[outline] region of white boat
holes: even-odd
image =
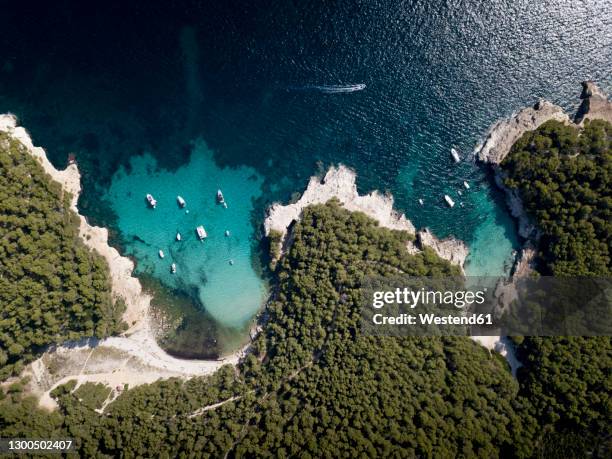
[[[228,230],[225,231],[225,236],[228,237],[230,236],[230,231]]]
[[[362,83],[357,84],[339,85],[309,85],[301,87],[295,88],[293,89],[300,90],[310,90],[319,91],[326,94],[349,93],[353,92],[360,91],[366,88],[366,84]]]
[[[218,203],[223,204],[225,203],[224,197],[222,191],[219,189],[218,189],[216,197]]]
[[[444,195],[444,198],[446,202],[451,208],[454,207],[455,203],[451,197],[447,195]]]
[[[174,263],[172,263],[171,268],[171,273],[174,273],[172,274],[176,273],[176,264]]]
[[[181,206],[181,208],[185,207],[186,203],[184,199],[180,195],[178,196],[177,197],[177,202],[180,208]]]
[[[451,155],[455,162],[457,163],[461,161],[458,151],[454,148],[451,148]]]
[[[181,241],[181,235],[178,231],[176,235],[176,240],[179,241]]]
[[[150,194],[146,194],[146,199],[150,207],[155,208],[157,204],[157,202],[154,197]]]
[[[425,205],[424,204],[424,200],[423,199],[419,199],[418,201],[421,206]]]
[[[232,259],[230,259],[229,262],[230,265],[234,265],[234,260]]]
[[[464,180],[463,185],[465,189],[470,189],[470,186],[468,182],[466,180],[465,182]]]
[[[163,250],[160,249],[158,253],[160,258],[163,259],[165,255],[164,254]]]
[[[461,190],[457,190],[457,194],[460,196],[462,196],[462,194]]]
[[[206,238],[207,236],[207,234],[203,226],[201,225],[196,228],[196,232],[199,239],[202,240]]]

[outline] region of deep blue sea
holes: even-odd
[[[501,274],[517,244],[516,228],[486,172],[470,159],[471,152],[493,122],[540,98],[547,98],[572,111],[577,107],[581,80],[594,79],[609,93],[612,89],[612,3],[608,1],[367,1],[343,2],[225,2],[179,1],[89,5],[85,2],[11,3],[0,15],[0,112],[15,112],[40,146],[44,146],[55,166],[64,167],[68,153],[74,153],[84,176],[80,210],[94,223],[110,227],[114,244],[137,261],[137,272],[168,298],[188,299],[191,318],[180,327],[171,350],[180,355],[199,356],[224,352],[241,341],[267,294],[259,245],[264,208],[274,200],[286,201],[304,189],[309,177],[341,162],[357,170],[360,192],[378,189],[393,192],[397,206],[419,227],[428,226],[439,236],[455,235],[470,245],[469,274]],[[330,86],[364,84],[364,90],[343,93],[324,89]],[[160,201],[156,210],[147,209],[143,198],[150,192]],[[204,225],[210,236],[202,243],[195,239],[195,226]],[[215,203],[216,189],[222,188],[228,202],[227,210]],[[455,166],[449,152],[454,145],[465,159]],[[444,193],[464,204],[450,209],[443,202]],[[188,214],[176,206],[176,194],[186,198]],[[464,179],[472,186],[459,195]],[[170,273],[171,262],[177,264],[177,273]],[[177,231],[185,237],[177,243]]]

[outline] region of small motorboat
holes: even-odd
[[[230,259],[229,262],[230,265],[234,265],[234,260],[232,259]]]
[[[177,264],[173,263],[171,265],[171,272],[172,274],[176,273],[176,265]]]
[[[470,185],[469,184],[466,180],[465,182],[464,180],[463,185],[466,190],[469,190],[470,189]]]
[[[454,148],[451,148],[451,155],[454,161],[457,163],[461,161],[458,151]]]
[[[179,196],[177,196],[177,202],[180,208],[184,208],[186,204],[186,202],[183,197]]]
[[[451,197],[447,195],[444,195],[444,198],[446,202],[451,208],[454,207],[455,203]]]
[[[207,234],[203,226],[201,225],[197,227],[196,230],[197,235],[200,240],[204,240],[207,236]]]
[[[457,194],[460,196],[462,196],[462,191],[461,190],[457,190]]]
[[[225,231],[225,236],[228,237],[230,236],[230,231],[228,230]]]
[[[165,256],[164,252],[162,252],[164,251],[160,249],[158,253],[160,258],[163,259]]]
[[[146,199],[150,207],[154,209],[156,208],[157,202],[154,197],[150,194],[146,194]]]
[[[217,191],[216,197],[217,203],[222,204],[226,203],[225,202],[223,194],[221,190],[219,188]]]
[[[424,201],[421,197],[418,201],[421,206],[425,205],[424,204]]]
[[[181,241],[181,235],[178,231],[176,235],[176,240],[179,241]]]

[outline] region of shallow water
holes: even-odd
[[[125,253],[135,257],[138,262],[137,273],[144,273],[157,279],[167,287],[190,293],[220,325],[239,328],[248,323],[260,306],[265,293],[263,282],[254,270],[252,252],[254,232],[250,220],[254,200],[260,196],[262,179],[249,167],[219,169],[212,159],[212,153],[203,142],[197,142],[188,163],[173,171],[159,169],[154,158],[149,155],[131,157],[129,172],[122,168],[113,176],[111,185],[105,197],[117,217],[117,227],[124,242]],[[199,240],[195,230],[202,224],[209,236],[203,241]],[[146,204],[145,197],[150,192],[158,202],[155,210]],[[216,202],[217,189],[223,190],[227,208]],[[186,200],[186,208],[180,208],[177,201],[178,194]],[[171,272],[171,263],[176,264],[176,273]],[[175,240],[178,232],[182,240]],[[157,253],[163,251],[163,260]]]
[[[496,275],[503,271],[516,243],[515,225],[485,172],[470,159],[470,153],[492,123],[543,96],[574,111],[582,79],[595,79],[608,93],[612,88],[612,4],[608,1],[490,2],[378,1],[305,4],[270,0],[265,8],[246,2],[206,2],[185,0],[178,9],[171,4],[151,2],[116,9],[77,3],[15,4],[0,16],[0,111],[14,111],[57,167],[64,167],[68,153],[76,153],[85,189],[78,205],[91,221],[111,227],[123,247],[138,260],[138,269],[206,307],[218,322],[241,328],[261,299],[255,242],[265,206],[276,199],[285,201],[306,186],[308,177],[339,161],[356,169],[361,193],[377,189],[394,193],[397,207],[419,227],[428,226],[439,236],[456,235],[471,247],[467,273]],[[201,221],[211,236],[203,245],[189,240],[178,248],[171,240],[177,227],[193,238],[193,226]],[[212,204],[217,185],[211,177],[229,180],[223,187],[230,206],[227,213]],[[194,207],[190,218],[177,210],[174,200],[183,184],[188,205]],[[144,193],[154,193],[161,205],[153,213],[142,206]],[[214,154],[194,152],[193,141],[202,137]],[[205,340],[195,332],[181,342],[184,350]],[[360,87],[360,91],[291,90],[295,88]],[[456,166],[450,157],[450,146],[458,148],[465,160]],[[446,192],[459,204],[450,210],[442,199]],[[178,260],[175,277],[167,271],[170,258]],[[168,254],[163,264],[155,255],[161,246]],[[232,239],[226,240],[222,233],[231,222]],[[465,179],[473,186],[468,193],[461,186]]]

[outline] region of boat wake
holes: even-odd
[[[298,87],[290,87],[289,90],[298,91],[308,91],[319,92],[327,94],[349,93],[363,90],[366,88],[366,84],[360,83],[359,84],[343,85],[309,85]]]

